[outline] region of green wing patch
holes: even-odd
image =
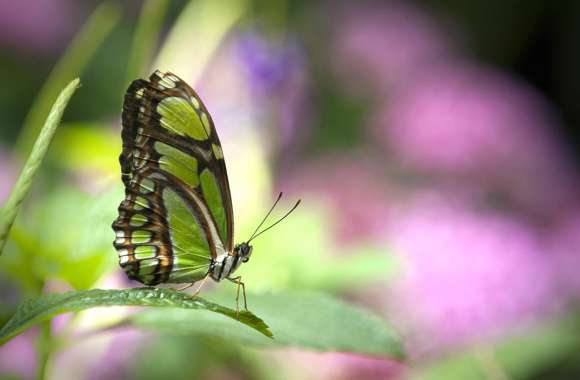
[[[198,140],[208,140],[211,133],[207,124],[203,123],[202,118],[198,115],[190,102],[184,98],[172,96],[161,100],[157,107],[157,111],[161,116],[160,125],[173,133],[184,136],[188,136]]]
[[[227,229],[227,224],[225,210],[223,203],[223,199],[220,195],[219,185],[216,177],[210,170],[206,169],[201,172],[200,177],[202,191],[205,196],[209,209],[213,216],[221,236],[225,236]]]

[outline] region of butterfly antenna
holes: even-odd
[[[274,209],[284,193],[280,192],[276,200],[272,206],[263,219],[254,231],[248,240],[248,242],[252,240],[254,236],[267,219]]]
[[[291,209],[279,219],[274,223],[268,227],[258,233],[254,235],[253,233],[252,237],[248,240],[248,243],[265,232],[272,228],[278,224],[291,214],[299,205],[301,202],[300,198]]]

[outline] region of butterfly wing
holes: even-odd
[[[182,80],[173,74],[157,71],[147,80],[134,80],[126,93],[123,107],[122,130],[123,148],[120,158],[123,182],[125,186],[125,198],[119,206],[119,215],[113,224],[116,235],[114,245],[120,255],[120,264],[130,277],[148,285],[153,285],[165,282],[179,283],[197,281],[207,274],[212,258],[233,250],[233,214],[227,174],[220,142],[209,113],[197,94]]]

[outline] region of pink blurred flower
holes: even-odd
[[[328,157],[315,162],[310,162],[285,173],[277,187],[280,191],[304,198],[312,197],[321,200],[326,203],[333,213],[337,239],[342,242],[354,242],[369,239],[380,239],[389,220],[392,198],[391,191],[384,180],[386,173],[374,163],[353,157]]]
[[[68,0],[5,0],[0,11],[0,44],[15,49],[35,52],[39,51],[44,52],[58,48],[67,38],[74,27],[77,10],[76,2]]]
[[[333,353],[324,355],[328,363],[329,367],[334,368],[336,372],[335,375],[329,378],[335,380],[378,380],[395,379],[399,378],[405,370],[405,367],[400,363],[394,361],[346,353]]]
[[[148,343],[147,339],[148,333],[132,328],[125,328],[120,330],[116,330],[114,335],[111,340],[108,347],[98,362],[94,366],[88,377],[89,380],[110,379],[125,379],[132,378],[131,374],[133,370],[132,365],[134,365],[134,358],[139,351],[143,347]]]
[[[580,209],[576,209],[571,211],[569,215],[560,222],[551,232],[549,238],[550,252],[553,256],[557,270],[558,276],[557,276],[562,293],[572,297],[576,299],[580,298],[580,276],[578,273],[580,266]]]
[[[543,248],[535,232],[522,223],[502,215],[479,212],[438,197],[426,197],[420,201],[401,210],[404,214],[395,221],[390,232],[390,240],[405,262],[403,274],[399,284],[395,287],[390,306],[414,333],[417,351],[453,346],[492,336],[512,327],[539,319],[560,306],[560,299],[556,297],[553,267],[549,257],[543,255]]]
[[[536,92],[522,84],[493,71],[464,64],[442,67],[426,72],[395,95],[376,120],[374,130],[379,142],[407,168],[426,174],[461,176],[486,186],[492,191],[507,191],[514,200],[536,211],[544,212],[575,202],[579,179],[570,164],[569,154],[556,136],[557,123],[547,104]]]
[[[34,328],[12,339],[0,348],[0,377],[18,376],[18,378],[27,379],[33,379],[36,371],[37,356],[35,346],[35,340],[38,334]]]
[[[401,379],[407,368],[402,364],[395,361],[347,353],[322,353],[302,351],[295,349],[287,349],[272,354],[280,363],[286,378],[293,379],[297,378],[301,379],[334,380],[378,380]]]
[[[0,205],[5,202],[9,195],[16,179],[16,170],[8,154],[0,148]]]
[[[445,61],[451,52],[449,40],[439,24],[420,9],[407,2],[397,2],[393,1],[381,4],[372,3],[362,6],[358,3],[352,3],[340,10],[335,35],[335,49],[336,59],[334,63],[340,73],[356,87],[362,77],[365,86],[369,84],[382,92],[391,90],[402,85],[426,67],[431,67],[441,61]]]

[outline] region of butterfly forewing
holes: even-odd
[[[233,217],[229,187],[223,154],[215,128],[207,110],[195,92],[183,81],[173,74],[156,71],[148,80],[136,80],[130,86],[126,94],[123,109],[123,149],[120,159],[126,196],[119,208],[119,216],[113,224],[116,235],[115,246],[120,256],[120,263],[130,277],[149,285],[165,282],[194,282],[207,274],[211,259],[233,249]]]

